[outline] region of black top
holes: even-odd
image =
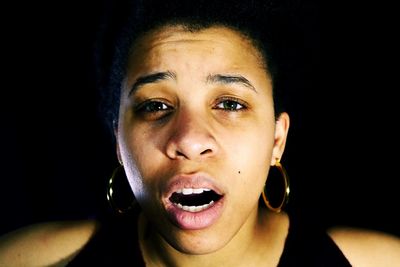
[[[137,227],[138,212],[134,214],[121,216],[112,216],[107,220],[105,220],[102,226],[94,236],[78,255],[68,265],[68,267],[79,266],[111,266],[115,267],[126,266],[133,266],[138,267],[145,266],[139,246]],[[284,250],[279,263],[278,267],[304,266],[311,267],[338,267],[351,266],[343,254],[330,237],[322,229],[314,227],[293,218],[293,216],[289,216],[290,220],[289,232],[285,244]]]

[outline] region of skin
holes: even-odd
[[[87,243],[98,228],[99,224],[92,220],[85,220],[83,221],[66,221],[52,222],[30,225],[14,231],[0,237],[0,266],[20,267],[41,266],[46,266],[57,267],[66,266],[69,261],[77,255],[82,247]]]
[[[195,33],[189,32],[180,27],[169,27],[144,35],[133,48],[129,61],[126,80],[122,89],[119,122],[117,133],[117,148],[119,157],[123,163],[132,189],[148,221],[143,225],[150,224],[155,230],[142,247],[160,261],[182,262],[189,258],[202,262],[207,258],[207,262],[214,264],[227,255],[233,260],[245,257],[255,258],[257,254],[250,256],[255,250],[249,248],[267,243],[272,251],[277,247],[283,250],[283,241],[288,228],[273,228],[270,222],[275,220],[288,221],[285,216],[265,221],[267,211],[258,209],[258,201],[268,173],[269,167],[282,157],[289,125],[289,117],[285,112],[275,119],[273,105],[271,80],[258,52],[250,42],[235,31],[220,27],[209,28]],[[165,184],[176,175],[199,174],[207,174],[223,190],[224,204],[222,214],[214,224],[202,230],[186,230],[176,226],[166,216]],[[171,73],[168,77],[142,85],[132,91],[132,87],[139,78],[158,72]],[[208,78],[217,75],[231,75],[245,77],[251,85],[240,82],[225,83]],[[156,101],[162,111],[142,111],[146,101]],[[283,240],[277,244],[268,241],[277,238]],[[225,108],[233,104],[233,109]],[[273,233],[278,229],[278,236]]]

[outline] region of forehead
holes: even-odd
[[[193,57],[196,55],[208,58],[211,57],[223,59],[227,63],[231,63],[236,64],[240,61],[247,60],[245,61],[258,67],[265,68],[263,59],[260,52],[252,43],[249,39],[239,32],[222,26],[216,26],[194,31],[190,31],[182,26],[166,26],[161,28],[148,32],[136,40],[131,49],[128,64],[128,69],[133,70],[132,67],[139,65],[142,69],[150,66],[148,65],[157,65],[169,55],[173,57]]]

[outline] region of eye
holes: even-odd
[[[168,115],[173,109],[173,107],[161,101],[155,100],[149,100],[142,103],[138,104],[136,108],[135,107],[135,112],[144,119],[147,120],[155,120],[160,119]]]
[[[171,108],[166,104],[162,102],[158,101],[146,101],[138,106],[136,110],[139,112],[143,112],[148,113],[156,112],[170,110]]]
[[[224,98],[220,100],[214,108],[215,109],[220,109],[226,111],[239,111],[247,108],[246,104],[242,101],[236,98]]]

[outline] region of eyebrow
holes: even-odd
[[[258,93],[254,86],[253,86],[249,80],[244,77],[240,75],[229,75],[215,74],[213,75],[208,75],[206,80],[208,84],[209,83],[213,83],[232,84],[239,84],[243,85],[248,88],[249,88],[257,93]]]
[[[129,96],[139,89],[141,87],[147,84],[156,83],[161,81],[170,79],[175,80],[176,80],[176,74],[170,71],[165,71],[167,72],[159,72],[146,75],[142,76],[139,77],[132,86],[128,94],[128,96]]]

